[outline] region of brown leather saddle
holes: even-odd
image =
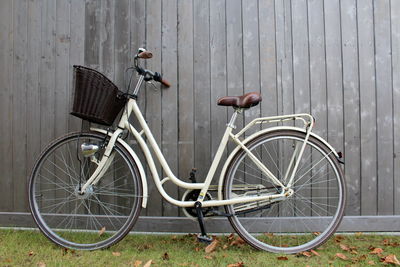
[[[262,101],[262,98],[260,94],[256,92],[251,92],[240,96],[226,96],[219,99],[218,100],[217,104],[221,106],[231,106],[235,108],[249,108],[258,105],[258,103]]]

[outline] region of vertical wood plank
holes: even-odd
[[[13,167],[12,147],[13,141],[12,130],[13,114],[12,110],[13,74],[13,41],[14,37],[13,24],[13,1],[0,1],[0,48],[0,67],[2,70],[0,73],[0,80],[3,88],[0,91],[0,119],[2,126],[0,129],[1,138],[0,139],[0,169],[2,184],[0,187],[0,193],[1,197],[0,206],[0,211],[13,211]]]
[[[309,53],[308,15],[307,0],[292,1],[292,21],[293,29],[292,27],[293,35],[293,78],[294,88],[293,92],[294,102],[294,109],[295,113],[310,113],[310,68]],[[300,216],[306,216],[311,215],[311,205],[306,203],[303,201],[299,201],[296,205],[296,214]],[[283,154],[286,160],[289,160],[290,156],[293,151],[284,149]],[[311,189],[302,190],[302,196],[311,197]],[[312,178],[311,172],[304,176],[303,181],[304,182]],[[284,166],[288,166],[288,162],[283,164]],[[307,161],[306,165],[312,163]],[[307,151],[304,153],[309,153],[312,151]],[[302,177],[304,175],[300,173]]]
[[[147,68],[154,70],[161,70],[161,14],[161,0],[152,0],[147,2],[146,7],[147,20],[146,21],[146,37],[147,49],[153,52],[153,58],[147,61]],[[146,116],[147,122],[153,134],[157,144],[161,145],[162,122],[161,121],[161,94],[159,90],[155,90],[151,85],[146,87]],[[149,179],[149,195],[151,196],[147,211],[147,215],[153,216],[156,215],[162,215],[162,199],[155,186],[154,182]],[[159,175],[162,179],[162,174],[161,169],[158,164],[156,164]]]
[[[346,215],[360,215],[360,134],[359,101],[358,59],[357,36],[357,31],[356,0],[342,0],[341,5],[342,43],[343,59],[343,79],[344,115],[345,147],[344,151],[345,159],[345,171],[348,187],[348,199],[346,211]]]
[[[391,24],[392,34],[392,61],[393,83],[393,125],[394,129],[393,133],[394,139],[394,159],[393,163],[394,181],[394,212],[396,215],[400,214],[400,138],[398,138],[400,135],[400,1],[391,1],[391,18],[392,26]]]
[[[310,93],[311,113],[316,120],[317,124],[313,131],[317,134],[326,139],[327,135],[327,109],[326,96],[327,92],[326,85],[326,73],[325,50],[324,8],[323,1],[315,0],[308,0],[308,24],[309,32],[310,82]],[[313,199],[329,197],[329,191],[326,189],[329,183],[330,178],[329,174],[324,178],[317,178],[318,185],[314,185],[312,188],[312,195]],[[326,199],[325,201],[316,201],[319,203],[316,206],[320,215],[328,214],[328,209],[326,205],[330,205]],[[312,159],[315,163],[320,155]]]
[[[162,71],[163,77],[171,83],[171,88],[166,88],[161,86],[162,102],[162,153],[167,156],[167,161],[173,173],[176,174],[178,170],[178,148],[177,144],[178,138],[178,120],[177,122],[178,112],[177,75],[178,68],[177,63],[177,0],[171,0],[162,2],[162,32],[161,36],[162,40],[162,69],[157,71]],[[163,216],[178,216],[178,208],[163,200]],[[178,187],[174,184],[170,183],[165,185],[165,189],[170,196],[174,198],[178,198]]]
[[[342,73],[343,69],[342,62],[341,27],[340,12],[340,0],[325,0],[324,5],[325,23],[324,21],[325,31],[326,66],[327,92],[327,134],[328,142],[338,151],[343,151],[344,147],[343,144],[344,140],[343,117],[344,117],[343,110],[343,82]]]
[[[66,133],[68,129],[68,115],[70,111],[68,104],[68,86],[69,80],[68,73],[69,65],[70,27],[69,29],[70,21],[70,7],[71,3],[70,0],[64,0],[62,1],[58,1],[56,5],[56,31],[55,50],[56,54],[55,61],[55,81],[56,79],[55,88],[55,136],[60,136]]]
[[[210,1],[210,65],[211,75],[210,79],[211,97],[210,101],[211,119],[211,154],[213,160],[226,127],[227,115],[227,109],[217,105],[217,100],[222,97],[227,95],[226,74],[227,64],[226,66],[227,59],[226,44],[226,29],[225,25],[226,17],[226,13],[225,8],[226,4],[226,0],[219,0],[215,1]],[[214,183],[216,183],[220,168],[215,174]],[[223,158],[226,157],[226,152]]]
[[[73,92],[74,88],[73,81],[73,65],[84,65],[84,60],[85,28],[85,2],[81,1],[74,1],[73,6],[70,11],[70,46],[69,61],[70,63],[68,76],[69,78],[69,100],[68,107],[72,110],[73,100]],[[81,125],[81,121],[79,118],[69,115],[69,131],[76,131],[80,130]]]
[[[118,50],[114,53],[114,49],[119,49],[114,47],[114,45],[120,45],[121,40],[114,40],[114,35],[118,34],[120,30],[115,30],[117,26],[115,22],[117,17],[122,17],[126,13],[119,14],[120,10],[119,9],[118,4],[113,1],[103,0],[101,2],[99,30],[99,68],[103,74],[115,82],[114,77],[114,71],[115,55],[119,54]],[[120,4],[124,2],[116,1]],[[124,88],[119,87],[121,91]]]
[[[258,7],[259,0],[250,0],[242,1],[243,26],[243,77],[244,93],[253,92],[260,92],[260,53],[259,30]],[[244,112],[244,123],[247,124],[252,120],[260,116],[261,105],[249,109]],[[245,133],[249,135],[256,131],[256,126]]]
[[[27,102],[27,108],[28,110],[26,119],[27,143],[27,174],[30,175],[30,172],[40,152],[40,127],[40,123],[39,123],[41,115],[40,110],[40,96],[39,75],[41,55],[40,53],[41,41],[41,0],[28,1],[28,27],[27,32],[28,36],[27,47],[27,69],[26,84],[27,92],[26,96]]]
[[[87,0],[85,4],[85,34],[84,57],[85,65],[91,68],[98,69],[100,61],[99,53],[100,39],[100,29],[101,1],[91,0]]]
[[[259,1],[259,17],[260,59],[260,78],[261,94],[263,98],[261,105],[261,110],[262,116],[272,116],[278,114],[277,105],[278,100],[277,97],[277,59],[276,36],[275,5],[275,1]]]
[[[276,38],[277,60],[277,79],[278,101],[278,114],[291,114],[294,112],[293,91],[293,62],[292,39],[292,19],[291,2],[288,0],[280,1],[282,0],[275,0]]]
[[[26,210],[27,198],[25,192],[27,170],[26,159],[26,147],[27,143],[26,128],[26,116],[27,112],[26,105],[26,79],[25,79],[27,71],[26,67],[27,59],[27,5],[27,1],[16,1],[13,5],[13,22],[14,42],[13,76],[13,112],[12,128],[13,136],[12,149],[13,165],[13,173],[12,177],[14,186],[13,188],[14,204],[13,211],[22,211]]]
[[[210,119],[210,71],[209,24],[209,1],[199,0],[194,0],[194,28],[193,32],[194,36],[194,55],[193,53],[194,61],[194,128],[195,132],[194,136],[195,146],[195,166],[197,169],[198,181],[202,181],[204,180],[211,162],[211,157],[210,142],[211,138]]]
[[[186,179],[189,175],[190,170],[195,167],[194,162],[194,107],[193,76],[194,76],[193,69],[193,1],[178,0],[178,68],[178,78],[177,82],[178,88],[178,106],[179,110],[178,115],[178,133],[179,174],[179,178]]]
[[[114,82],[121,90],[125,91],[125,87],[124,78],[125,70],[130,64],[132,54],[130,53],[129,48],[130,38],[129,15],[129,0],[119,0],[115,2],[115,24],[114,28],[115,58],[115,65]]]
[[[388,215],[393,214],[393,208],[394,204],[393,199],[393,173],[393,131],[392,86],[391,50],[390,14],[390,0],[383,0],[381,1],[374,1],[375,33],[376,80],[377,102],[377,135],[378,181],[378,215]]]
[[[374,30],[373,1],[358,1],[357,20],[358,18],[359,54],[360,54],[359,61],[360,97],[360,116],[361,160],[361,215],[376,215],[377,209],[377,170],[376,129],[376,111],[375,70],[374,49],[375,51],[374,40]]]

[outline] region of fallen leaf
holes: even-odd
[[[200,247],[195,247],[195,251],[197,252],[201,250]]]
[[[320,256],[320,254],[314,250],[312,249],[309,251],[316,256]]]
[[[334,239],[335,241],[335,242],[339,243],[345,239],[345,237],[341,235],[335,235]]]
[[[341,244],[339,245],[342,250],[346,251],[350,251],[350,249],[347,245],[343,244]]]
[[[211,256],[207,255],[203,258],[211,260],[214,258]]]
[[[219,243],[217,239],[214,239],[211,244],[210,244],[205,248],[205,252],[207,253],[211,253],[211,252],[215,251],[215,250],[217,247],[218,243]]]
[[[371,260],[369,262],[368,260],[368,265],[375,265],[375,262]]]
[[[234,239],[234,233],[232,233],[228,236],[227,240],[228,238],[229,241]]]
[[[381,260],[382,262],[387,263],[393,264],[395,265],[399,265],[400,267],[400,263],[396,256],[393,254],[387,256],[386,257],[382,257]]]
[[[236,262],[238,263],[228,264],[227,267],[244,267],[244,263],[242,262]]]
[[[133,265],[135,267],[139,267],[142,263],[142,261],[138,260],[136,260]]]
[[[381,248],[375,248],[369,253],[372,254],[378,254],[378,255],[383,253],[383,249]]]
[[[356,231],[355,236],[360,236],[364,234],[361,232],[357,232]]]
[[[152,263],[152,260],[148,260],[150,261],[147,261],[143,267],[150,267]]]
[[[230,243],[230,246],[234,246],[234,245],[238,246],[242,245],[246,243],[241,237],[237,237],[235,240]]]
[[[163,260],[169,260],[169,256],[167,252],[165,252],[162,257]]]
[[[322,233],[319,232],[313,232],[313,235],[318,236]]]
[[[46,267],[46,264],[43,262],[41,261],[37,263],[37,266],[40,267]]]
[[[117,257],[121,256],[121,253],[119,252],[112,252],[112,255]]]
[[[228,248],[228,245],[226,244],[224,245],[223,246],[222,248],[224,249],[224,250]]]
[[[34,252],[33,251],[29,251],[28,255],[31,256],[35,255],[34,254]]]
[[[99,234],[98,232],[99,236],[102,236],[104,233],[106,229],[107,228],[103,227],[99,230]]]
[[[347,256],[341,253],[336,253],[336,257],[337,257],[343,260],[348,260]]]
[[[313,255],[311,253],[307,251],[304,251],[300,253],[301,255],[306,257],[310,257]]]
[[[287,260],[289,259],[285,256],[278,256],[277,259],[280,260]]]

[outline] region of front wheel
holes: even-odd
[[[292,192],[290,196],[270,201],[261,201],[250,203],[230,205],[226,206],[227,213],[235,215],[229,218],[231,225],[242,238],[255,248],[277,253],[296,253],[312,249],[322,244],[334,233],[340,222],[343,215],[345,202],[345,183],[341,169],[332,151],[324,144],[315,138],[310,137],[301,158],[291,186]],[[264,134],[247,143],[248,149],[286,186],[289,182],[294,164],[297,160],[302,145],[305,139],[305,134],[297,131],[282,130]],[[230,199],[241,196],[258,196],[279,194],[283,190],[265,176],[250,158],[244,150],[239,150],[230,163],[225,175],[223,194],[225,199]]]
[[[30,176],[28,185],[30,209],[34,219],[40,230],[52,241],[61,246],[74,249],[90,250],[108,247],[122,239],[130,230],[138,218],[141,209],[142,193],[142,186],[138,169],[128,152],[121,144],[116,143],[110,156],[111,163],[108,169],[97,184],[89,186],[84,194],[80,194],[80,188],[89,178],[96,169],[98,160],[102,159],[106,140],[105,135],[92,132],[86,133],[72,133],[53,141],[43,152],[37,161]],[[86,146],[98,146],[98,151],[91,156],[89,155],[84,156],[81,149],[82,143]]]

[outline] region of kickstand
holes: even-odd
[[[207,243],[208,244],[212,242],[212,238],[207,235],[205,228],[203,217],[202,207],[201,202],[198,202],[198,200],[195,204],[196,211],[199,224],[201,232],[202,233],[198,235],[197,238],[199,242]]]

